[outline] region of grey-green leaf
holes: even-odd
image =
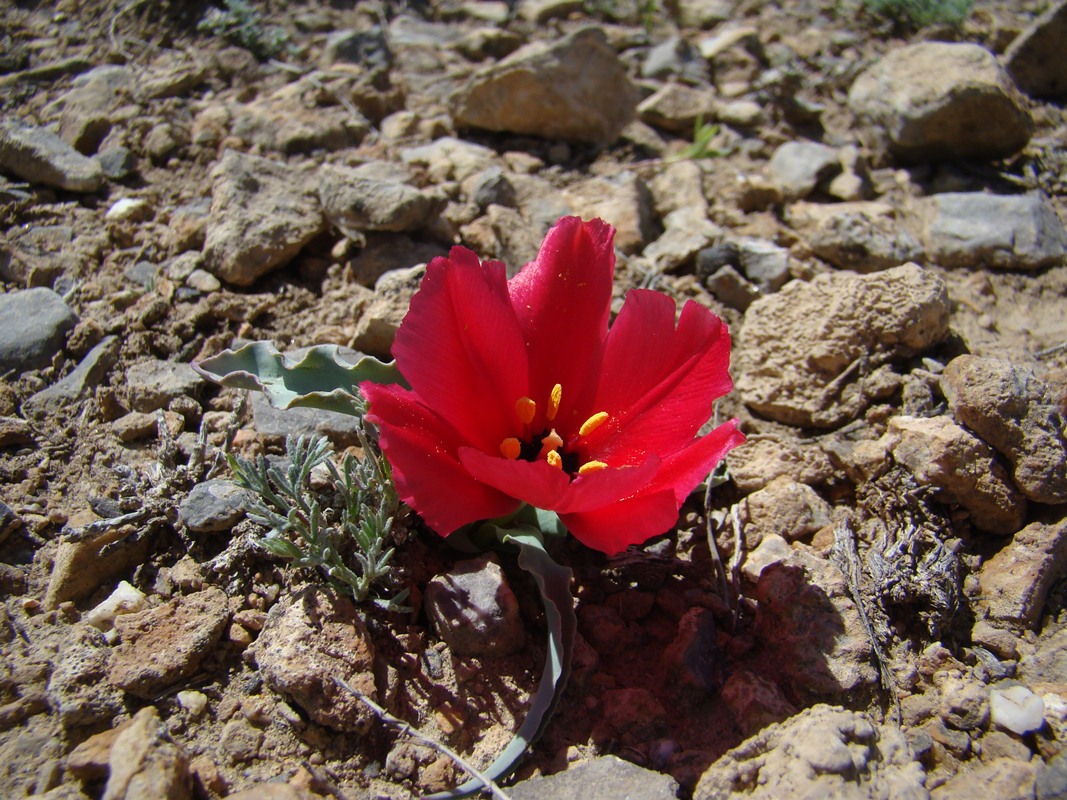
[[[354,364],[341,359],[337,345],[320,345],[311,348],[297,361],[282,353],[270,342],[261,341],[247,344],[235,351],[227,350],[192,365],[199,374],[212,381],[227,387],[263,391],[272,405],[277,408],[310,407],[356,415],[359,411],[358,385],[365,381],[383,384],[406,384],[394,362],[385,363],[366,355]]]

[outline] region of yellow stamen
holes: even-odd
[[[521,451],[521,443],[517,438],[509,437],[503,440],[499,447],[501,454],[506,458],[510,460],[517,459]]]
[[[537,458],[546,457],[551,453],[555,452],[558,448],[563,446],[564,443],[562,439],[553,428],[542,440],[542,447]]]
[[[536,405],[535,401],[525,396],[518,399],[515,404],[515,409],[518,419],[524,424],[530,424],[536,413]]]
[[[579,435],[584,437],[590,434],[608,420],[609,416],[607,412],[597,412],[585,421],[579,429]]]
[[[555,384],[551,390],[549,402],[546,411],[546,417],[548,421],[552,421],[556,418],[561,400],[562,388],[560,384]]]
[[[605,469],[609,465],[600,461],[592,460],[587,462],[578,469],[579,475],[583,475]]]
[[[562,459],[559,453],[554,450],[547,453],[546,460],[550,465],[559,469],[562,469]]]

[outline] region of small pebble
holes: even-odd
[[[1012,732],[1021,735],[1040,729],[1044,724],[1044,700],[1024,686],[1017,685],[1005,688],[993,688],[990,693],[990,710],[993,723]]]

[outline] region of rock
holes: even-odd
[[[1015,685],[1004,688],[994,686],[989,693],[989,710],[992,723],[1021,736],[1038,730],[1045,724],[1044,715],[1045,706],[1042,698],[1023,685]]]
[[[675,16],[681,26],[703,29],[711,28],[721,23],[730,20],[735,11],[735,4],[730,0],[674,0],[666,5],[668,12]]]
[[[971,679],[948,677],[939,685],[940,695],[939,715],[946,725],[956,730],[975,731],[986,727],[990,717],[990,692],[985,683]]]
[[[975,268],[1017,270],[1035,270],[1064,263],[1067,252],[1067,229],[1054,211],[1039,194],[1013,195],[994,195],[978,192],[937,194],[928,199],[922,207],[923,236],[929,260],[948,268]]]
[[[692,136],[698,119],[705,123],[710,123],[717,118],[719,105],[717,96],[713,91],[678,83],[666,83],[637,105],[637,115],[645,123],[661,129],[688,136]]]
[[[189,595],[176,597],[164,605],[117,617],[114,624],[122,640],[113,650],[108,670],[109,683],[137,697],[150,700],[162,691],[197,672],[204,657],[209,654],[220,640],[230,617],[226,594],[219,589],[212,587]]]
[[[993,534],[1010,535],[1022,527],[1026,512],[1026,502],[1012,484],[1005,469],[989,446],[945,416],[925,418],[899,416],[891,418],[886,436],[887,446],[896,462],[906,467],[921,484],[938,487],[942,500],[958,504],[969,512],[972,524],[979,529]]]
[[[764,569],[758,580],[754,594],[759,603],[756,619],[756,633],[761,642],[761,658],[769,659],[789,682],[805,691],[827,695],[856,690],[877,683],[877,673],[871,662],[871,645],[858,611],[849,592],[845,577],[835,565],[804,551],[794,551],[791,556]]]
[[[788,559],[794,550],[787,540],[776,533],[768,533],[763,536],[757,546],[745,555],[741,567],[741,574],[753,584],[757,583],[764,570],[768,567]]]
[[[230,133],[265,150],[288,154],[322,151],[333,152],[358,146],[370,130],[369,122],[357,111],[354,115],[340,105],[327,106],[307,99],[320,97],[324,91],[322,84],[331,81],[329,77],[320,73],[311,74],[250,103],[232,105],[227,108]]]
[[[750,736],[762,730],[771,724],[781,722],[796,714],[797,710],[788,700],[776,684],[757,674],[746,670],[738,670],[732,674],[723,687],[721,694],[723,700],[741,729],[746,735]]]
[[[976,797],[994,797],[998,800],[1030,800],[1035,797],[1035,789],[1037,769],[1033,763],[1006,758],[998,758],[986,763],[982,763],[967,771],[962,771],[930,792],[930,800],[972,800]]]
[[[717,800],[725,797],[758,800],[797,800],[820,797],[855,798],[893,798],[897,800],[924,800],[928,797],[923,767],[913,757],[902,732],[895,725],[878,725],[865,714],[817,704],[783,723],[771,725],[724,755],[704,772],[693,794],[694,800]]]
[[[687,264],[692,263],[699,251],[707,247],[722,236],[723,230],[708,219],[703,209],[697,208],[681,208],[669,214],[664,220],[664,233],[644,249],[643,256],[651,261],[656,272],[668,272],[678,270]]]
[[[32,445],[35,441],[33,430],[29,422],[20,417],[5,417],[0,417],[0,448],[6,447]],[[7,518],[0,511],[0,534],[6,530],[5,522]]]
[[[49,115],[58,115],[60,137],[80,152],[87,155],[95,152],[112,127],[111,113],[120,105],[131,100],[137,77],[133,69],[123,65],[105,64],[75,77],[71,82],[71,88],[48,106]]]
[[[315,722],[338,731],[367,732],[375,717],[364,704],[336,683],[334,679],[341,679],[373,700],[378,698],[373,670],[374,656],[373,643],[359,612],[350,600],[325,587],[311,585],[301,593],[285,596],[271,608],[259,637],[247,652],[252,653],[267,685],[271,690],[287,697],[303,708]]]
[[[1005,67],[1015,83],[1021,90],[1034,97],[1057,97],[1067,94],[1067,65],[1062,57],[1062,44],[1067,38],[1067,2],[1061,0],[1052,5],[1015,38],[1004,54]]]
[[[790,201],[804,198],[816,190],[821,184],[825,184],[842,170],[837,149],[816,142],[804,141],[790,141],[781,145],[776,149],[767,166],[768,177],[772,185],[776,187],[784,200]]]
[[[349,238],[357,238],[362,231],[418,231],[426,225],[431,215],[440,210],[440,204],[419,189],[401,182],[385,181],[362,177],[352,168],[326,164],[319,169],[319,196],[326,218]]]
[[[692,84],[707,81],[708,65],[690,45],[680,36],[675,35],[668,38],[649,49],[640,67],[640,77],[664,81],[675,77]]]
[[[1064,437],[1064,419],[1056,398],[1047,385],[1037,378],[1032,370],[1003,360],[965,355],[958,357],[948,364],[941,376],[941,386],[953,415],[1011,462],[1014,481],[1028,498],[1039,503],[1057,504],[1067,502],[1067,442]]]
[[[243,717],[234,717],[228,721],[223,728],[219,743],[220,750],[232,762],[237,763],[250,762],[257,758],[264,739],[264,734]]]
[[[463,188],[474,204],[484,213],[490,205],[499,205],[511,208],[516,208],[517,200],[515,187],[502,167],[493,166],[468,178],[463,184]]]
[[[327,35],[321,58],[324,67],[339,63],[354,64],[368,71],[388,70],[392,64],[392,55],[384,32],[379,26],[368,30],[341,29],[333,31]]]
[[[259,277],[287,263],[312,239],[325,229],[325,221],[314,192],[304,185],[304,177],[293,168],[265,159],[228,150],[212,171],[212,204],[204,250],[205,266],[222,281],[241,286],[250,285]]]
[[[784,476],[804,484],[815,485],[827,482],[835,472],[827,454],[815,444],[803,444],[789,440],[780,441],[769,437],[751,437],[744,448],[736,448],[728,453],[727,460],[732,480],[741,492],[748,494],[763,488],[777,477]]]
[[[247,507],[254,497],[254,493],[242,488],[232,481],[223,479],[213,479],[196,484],[179,505],[178,512],[179,521],[192,531],[200,533],[228,531],[243,518]]]
[[[633,116],[638,99],[624,67],[600,30],[585,27],[553,43],[535,42],[525,46],[495,64],[476,73],[453,100],[452,115],[456,126],[605,144],[614,141]]]
[[[0,169],[33,184],[38,184],[76,192],[95,192],[104,185],[104,174],[98,161],[84,156],[57,135],[46,129],[36,127],[11,118],[0,122]]]
[[[360,285],[373,288],[386,273],[396,270],[406,270],[415,265],[428,263],[435,257],[447,255],[449,249],[439,244],[416,241],[410,237],[402,234],[369,233],[365,236],[366,244],[350,262],[356,279]],[[369,292],[368,301],[373,298]]]
[[[924,42],[895,49],[857,77],[849,90],[848,103],[857,121],[861,137],[874,153],[888,152],[891,156],[907,162],[964,158],[989,160],[1011,156],[1027,144],[1034,126],[1021,95],[992,53],[975,44]]]
[[[616,228],[614,246],[625,254],[639,253],[657,234],[651,195],[643,180],[631,171],[623,171],[608,177],[591,177],[567,188],[563,193],[563,197],[577,215],[585,219],[600,218]]]
[[[85,621],[94,627],[104,632],[111,630],[117,617],[123,614],[138,612],[144,608],[146,600],[146,595],[123,579],[109,597],[98,604],[85,615]]]
[[[749,495],[742,503],[741,519],[745,526],[745,542],[748,549],[756,547],[765,535],[778,534],[789,542],[807,538],[831,523],[831,506],[810,487],[786,477],[778,477],[759,490]]]
[[[789,251],[767,240],[748,237],[742,237],[734,243],[737,249],[739,266],[747,279],[757,286],[762,293],[767,294],[778,291],[790,279],[789,258]]]
[[[400,152],[400,157],[403,163],[425,167],[431,179],[438,183],[449,180],[461,181],[496,164],[498,159],[497,154],[490,148],[453,137],[441,137],[430,144],[407,148]]]
[[[0,373],[14,370],[18,372],[42,368],[51,364],[53,357],[63,346],[67,333],[73,329],[78,318],[58,294],[50,289],[39,287],[0,295]]]
[[[700,40],[698,45],[701,55],[707,60],[713,62],[729,50],[736,47],[753,48],[759,48],[758,32],[756,28],[739,22],[720,26],[712,35]]]
[[[521,0],[518,4],[518,16],[533,23],[543,24],[554,18],[564,17],[582,8],[581,0]]]
[[[101,800],[145,800],[152,797],[161,800],[190,800],[192,796],[192,782],[188,767],[188,758],[182,749],[173,743],[155,708],[150,705],[137,713],[126,728],[117,736],[111,748],[108,761],[109,775]]]
[[[137,160],[135,155],[128,148],[121,146],[115,146],[100,151],[97,155],[97,159],[105,176],[109,179],[115,181],[124,181],[135,172]]]
[[[670,776],[657,773],[611,755],[606,755],[572,767],[563,772],[551,775],[526,779],[508,788],[508,795],[515,800],[568,800],[579,797],[583,800],[671,800],[677,797],[679,786]]]
[[[759,288],[748,281],[732,266],[728,264],[719,268],[705,280],[705,286],[714,297],[729,307],[744,311],[761,295]],[[701,271],[701,255],[715,248],[706,248],[698,253],[697,271]]]
[[[1055,523],[1033,522],[1017,532],[1010,542],[993,556],[984,562],[978,574],[981,590],[980,603],[988,609],[988,617],[1006,627],[1036,628],[1041,616],[1047,595],[1053,584],[1063,576],[1067,565],[1067,519]]]
[[[149,537],[124,536],[123,532],[112,529],[104,532],[98,537],[78,542],[61,541],[56,551],[49,581],[43,604],[46,609],[56,609],[62,602],[80,600],[90,595],[113,578],[124,573],[135,565],[145,563],[150,545]],[[106,558],[102,553],[106,547]]]
[[[56,654],[47,689],[49,703],[65,729],[108,723],[123,707],[123,694],[106,681],[110,649],[102,633],[87,623],[75,623],[69,630]]]
[[[322,796],[309,790],[289,783],[270,782],[268,783],[259,783],[242,790],[226,795],[227,800],[319,800]]]
[[[457,657],[500,657],[517,652],[525,646],[526,637],[517,599],[512,591],[500,566],[488,556],[477,559],[459,562],[448,573],[434,577],[426,587],[424,594],[426,613],[438,635]]]
[[[1036,800],[1067,800],[1067,751],[1062,751],[1047,761],[1045,770],[1039,772],[1036,785]]]
[[[409,308],[411,299],[419,287],[425,272],[425,265],[419,265],[404,269],[391,270],[380,277],[375,288],[375,297],[358,320],[352,342],[359,351],[381,358],[391,358],[390,351],[398,329]]]
[[[157,360],[143,360],[135,363],[129,367],[126,373],[126,388],[129,404],[134,410],[144,413],[166,407],[171,401],[179,397],[196,396],[206,381],[187,363]]]
[[[665,164],[649,180],[648,186],[652,194],[657,215],[662,218],[674,211],[684,208],[695,208],[707,211],[708,202],[704,195],[703,186],[704,173],[699,165],[691,160],[681,160]]]
[[[713,612],[705,608],[694,608],[686,612],[679,622],[677,635],[664,654],[664,662],[673,678],[672,685],[688,688],[694,688],[702,692],[712,692],[718,689],[722,682],[722,663],[717,644],[717,628]]]
[[[886,362],[917,354],[947,336],[949,306],[945,284],[935,275],[912,263],[867,276],[840,273],[820,275],[810,282],[793,281],[777,293],[754,301],[746,313],[734,354],[736,385],[744,401],[754,412],[794,426],[835,427],[860,416],[873,399],[893,393],[899,386]]]
[[[152,208],[150,204],[142,198],[132,198],[126,197],[118,200],[111,205],[105,215],[105,220],[109,222],[139,222],[148,218],[151,214]]]
[[[91,349],[74,370],[65,376],[58,382],[34,394],[23,403],[22,408],[24,414],[40,417],[55,412],[63,406],[87,397],[93,389],[100,385],[117,360],[121,343],[116,336],[107,336]]]
[[[815,255],[836,267],[866,273],[894,267],[922,258],[925,253],[920,243],[901,224],[892,205],[875,201],[856,201],[836,204],[794,203],[788,210],[788,223],[805,237]]]
[[[626,649],[633,640],[625,619],[617,608],[605,605],[583,604],[578,611],[579,632],[597,654],[615,655]]]

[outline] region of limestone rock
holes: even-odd
[[[738,670],[731,674],[723,687],[721,695],[724,702],[730,710],[738,724],[747,735],[755,734],[772,723],[782,722],[797,713],[796,709],[788,700],[776,684],[760,675],[747,670]]]
[[[99,162],[80,153],[56,134],[46,129],[36,127],[10,118],[0,121],[0,169],[31,183],[49,186],[74,192],[96,192],[104,183],[104,175]]]
[[[789,541],[807,538],[831,523],[831,506],[810,487],[786,477],[779,477],[770,482],[767,486],[751,494],[743,501],[741,518],[745,525],[745,545],[750,549],[756,546],[765,535],[776,534]]]
[[[326,217],[345,234],[353,238],[363,231],[417,231],[427,223],[430,216],[441,207],[430,195],[402,182],[379,180],[362,176],[355,170],[344,166],[326,165],[319,169],[319,197]]]
[[[244,516],[246,508],[254,496],[252,492],[242,488],[232,481],[221,479],[212,479],[196,484],[179,505],[178,512],[179,520],[190,530],[196,532],[213,532],[228,531]]]
[[[390,351],[398,329],[409,308],[411,299],[418,289],[425,274],[425,265],[420,265],[404,269],[391,270],[380,277],[375,288],[375,297],[365,309],[358,322],[353,340],[353,346],[362,352],[381,358],[391,358]]]
[[[550,44],[535,42],[525,46],[499,62],[475,74],[454,99],[453,118],[457,126],[597,143],[609,143],[615,140],[625,125],[633,118],[638,98],[624,68],[602,32],[594,28],[584,28]]]
[[[1067,229],[1056,213],[1040,195],[995,195],[977,192],[937,194],[928,199],[921,208],[924,225],[923,237],[929,259],[941,266],[952,268],[987,268],[1013,270],[1035,270],[1064,263],[1067,253]]]
[[[1029,800],[1035,797],[1036,780],[1038,773],[1037,767],[1032,763],[1008,758],[996,758],[984,763],[980,764],[969,770],[963,771],[929,793],[931,800],[971,800],[976,797],[994,797],[1000,800]]]
[[[828,695],[859,689],[877,683],[877,674],[871,662],[871,646],[858,611],[852,599],[844,576],[834,564],[804,551],[795,551],[791,556],[764,569],[755,588],[755,596],[759,603],[756,619],[756,632],[762,644],[760,657],[776,664],[782,676],[797,687],[812,693]]]
[[[908,469],[920,483],[935,486],[940,489],[942,498],[958,504],[970,512],[972,524],[981,530],[1002,535],[1012,534],[1021,528],[1025,518],[1026,502],[1012,484],[1006,470],[988,445],[945,416],[927,418],[900,416],[891,418],[886,438],[894,459]]]
[[[225,593],[213,587],[189,595],[177,597],[164,605],[115,618],[115,627],[121,637],[121,643],[113,650],[107,675],[111,683],[140,698],[149,699],[197,671],[205,655],[209,654],[221,638],[230,615]]]
[[[616,228],[615,247],[627,254],[639,253],[648,242],[655,238],[657,232],[649,189],[641,178],[628,170],[608,177],[592,177],[565,189],[563,196],[577,215],[586,219],[601,218]]]
[[[1029,499],[1042,503],[1055,504],[1067,502],[1067,442],[1064,437],[1064,420],[1053,392],[1027,368],[1002,360],[963,355],[950,362],[941,376],[941,386],[954,416],[1012,463],[1014,481]]]
[[[174,399],[187,396],[192,397],[198,394],[206,381],[187,363],[158,360],[142,360],[131,365],[126,372],[125,387],[129,404],[134,410],[142,412],[151,412],[165,407]]]
[[[644,100],[637,106],[637,114],[642,121],[649,125],[691,137],[698,119],[710,124],[716,119],[718,110],[718,100],[714,91],[672,82],[665,84]]]
[[[643,256],[651,261],[657,272],[675,271],[694,261],[697,253],[720,238],[723,233],[723,229],[709,220],[702,208],[681,208],[670,213],[664,220],[664,233],[644,249]]]
[[[750,798],[754,800],[800,800],[804,798],[831,797],[852,800],[926,800],[925,774],[921,765],[912,755],[902,732],[893,725],[879,725],[864,714],[824,705],[817,705],[780,724],[773,724],[728,752],[704,772],[693,794],[694,800],[712,800]]]
[[[841,171],[837,149],[816,142],[806,141],[790,141],[781,145],[776,149],[767,166],[768,178],[784,200],[802,199],[812,193],[821,184],[828,181]]]
[[[158,711],[151,705],[139,711],[112,744],[108,760],[109,777],[101,800],[141,800],[147,798],[162,800],[189,800],[192,796],[192,782],[188,767],[188,757],[181,748],[171,742],[165,727],[161,723]]]
[[[866,273],[894,267],[922,258],[924,252],[922,246],[901,224],[892,206],[878,201],[855,201],[846,203],[824,204],[797,202],[788,208],[789,224],[805,236],[814,254],[836,267]]]
[[[895,49],[857,77],[849,91],[848,102],[868,146],[877,153],[885,151],[902,162],[963,158],[993,159],[1011,156],[1027,144],[1034,126],[1022,97],[993,54],[976,44],[924,42]]]
[[[288,697],[304,709],[315,722],[340,731],[366,732],[375,717],[365,705],[335,682],[339,678],[372,699],[377,698],[373,669],[374,654],[373,643],[359,612],[349,599],[323,587],[312,586],[301,593],[285,597],[273,606],[256,641],[249,649],[254,656],[266,684],[271,690]]]
[[[835,472],[833,466],[825,452],[815,445],[763,437],[750,437],[744,448],[735,448],[726,456],[733,482],[742,492],[749,493],[762,489],[777,477],[787,477],[804,484],[815,485],[827,482]]]
[[[989,618],[1006,627],[1021,626],[1035,628],[1040,620],[1046,597],[1053,584],[1062,577],[1067,569],[1067,519],[1052,523],[1034,522],[1017,532],[1008,544],[983,564],[978,574],[981,591],[981,604],[988,609]]]
[[[757,413],[791,425],[835,427],[859,416],[875,397],[886,396],[900,388],[887,364],[894,359],[910,357],[947,336],[949,306],[945,284],[936,276],[912,263],[899,267],[865,276],[842,273],[820,275],[810,282],[792,281],[776,294],[760,298],[749,307],[739,334],[735,354],[736,387],[745,403]]]
[[[48,701],[64,728],[97,725],[108,722],[122,709],[122,693],[107,682],[109,648],[101,632],[86,623],[76,623],[68,632],[56,656],[47,688]]]
[[[1026,28],[1012,43],[1004,54],[1004,60],[1007,70],[1019,88],[1028,94],[1037,97],[1055,97],[1067,94],[1067,59],[1063,59],[1063,44],[1067,39],[1067,2],[1062,0],[1052,5]]]
[[[57,293],[48,288],[38,287],[0,295],[0,373],[10,370],[20,371],[40,368],[50,364],[54,355],[61,349],[68,333],[73,329],[78,318]]]
[[[508,795],[515,800],[569,800],[580,797],[584,800],[618,800],[623,797],[632,800],[672,800],[677,797],[678,785],[670,776],[657,773],[611,755],[606,755],[556,774],[526,779],[507,789]]]
[[[426,612],[437,633],[457,656],[505,656],[521,650],[525,644],[525,630],[519,612],[519,604],[499,564],[487,557],[457,563],[449,573],[432,578],[424,592]]]
[[[227,151],[212,171],[212,204],[204,251],[205,264],[208,270],[224,281],[241,286],[250,285],[259,277],[287,263],[312,239],[325,229],[325,221],[316,196],[305,184],[305,177],[293,168],[264,158]]]

